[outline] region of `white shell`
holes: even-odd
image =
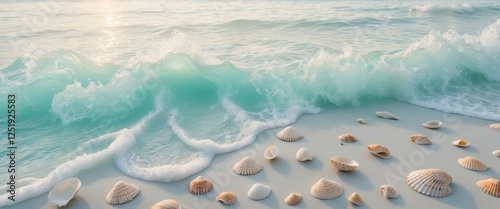
[[[343,194],[344,190],[344,189],[341,184],[338,183],[332,180],[321,178],[318,182],[313,185],[310,191],[313,196],[319,199],[334,199]]]
[[[456,140],[451,143],[454,145],[460,147],[467,147],[469,144],[469,142],[465,140]]]
[[[49,203],[56,205],[60,207],[62,206],[66,206],[69,201],[75,197],[81,186],[81,181],[77,178],[69,178],[59,183],[50,191],[48,195],[48,199]]]
[[[284,201],[287,205],[294,206],[300,203],[302,199],[302,196],[300,194],[292,193],[286,197]]]
[[[300,140],[303,138],[303,135],[298,132],[297,130],[290,126],[289,126],[276,133],[276,137],[283,141],[292,142]]]
[[[295,157],[299,162],[308,161],[312,160],[314,157],[309,149],[305,148],[300,148],[297,152]]]
[[[125,203],[130,201],[136,197],[139,194],[140,190],[138,186],[134,184],[126,183],[128,182],[118,181],[113,187],[107,195],[105,200],[108,204],[112,204],[112,205]]]
[[[382,158],[387,159],[391,157],[391,154],[389,150],[385,147],[379,144],[370,144],[372,145],[367,145],[367,149],[373,154],[377,156]]]
[[[349,134],[343,134],[339,136],[338,139],[344,142],[351,143],[356,142],[357,140],[353,135]]]
[[[267,159],[271,160],[276,158],[278,155],[278,148],[276,146],[272,145],[268,147],[267,147],[264,153],[264,157]]]
[[[480,180],[476,182],[476,186],[478,187],[484,192],[490,195],[500,198],[500,180],[498,179],[491,178],[489,179]]]
[[[492,153],[494,156],[499,157],[500,157],[500,150],[494,150]]]
[[[451,181],[452,181],[452,177],[445,172],[441,170],[437,169],[423,169],[421,170],[417,170],[410,173],[406,176],[406,181],[411,188],[420,193],[433,197],[444,197],[449,195],[452,193],[452,189],[450,185]]]
[[[361,206],[363,203],[361,196],[356,192],[352,193],[348,198],[348,199],[350,202],[359,206]]]
[[[412,142],[413,140],[416,144],[423,145],[428,145],[433,144],[431,140],[426,136],[422,134],[414,134],[409,137]]]
[[[330,158],[330,161],[333,166],[342,171],[351,171],[356,169],[360,165],[356,161],[345,157],[339,156],[335,156]]]
[[[441,127],[442,126],[442,122],[435,120],[430,120],[432,121],[428,121],[423,124],[422,125],[427,128],[430,129],[437,129]]]
[[[496,123],[498,124],[490,124],[489,127],[496,130],[500,130],[500,123]]]
[[[209,180],[206,179],[201,176],[198,176],[198,177],[192,180],[189,185],[188,189],[190,193],[197,195],[205,194],[211,191],[213,187],[213,183]]]
[[[167,199],[159,202],[152,206],[150,209],[181,209],[181,207],[179,203],[175,200],[171,199]]]
[[[364,119],[360,118],[359,119],[358,117],[357,122],[361,124],[366,124],[366,121]]]
[[[217,201],[222,203],[226,205],[231,205],[237,202],[237,197],[235,193],[229,192],[221,192],[216,198]]]
[[[259,172],[263,169],[262,165],[255,160],[254,158],[248,156],[246,157],[245,157],[234,165],[233,167],[233,171],[238,174],[241,175],[251,175],[255,174]]]
[[[258,183],[257,183],[253,185],[247,193],[247,195],[250,199],[255,200],[260,200],[265,198],[269,196],[271,191],[271,188],[268,186]]]
[[[381,111],[376,111],[376,115],[379,117],[383,118],[388,119],[398,120],[398,118],[393,114],[389,112]]]
[[[382,185],[381,187],[380,185],[380,190],[385,198],[389,199],[393,199],[399,197],[399,193],[395,190],[395,188],[389,185]]]
[[[479,171],[484,171],[488,169],[488,166],[484,164],[478,160],[472,157],[468,156],[468,157],[458,159],[458,163],[463,167],[470,170]]]

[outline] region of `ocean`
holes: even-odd
[[[120,0],[70,1],[48,0],[7,0],[0,2],[0,90],[1,94],[0,129],[3,167],[0,171],[0,182],[10,182],[10,175],[15,175],[17,202],[47,193],[55,184],[103,161],[112,159],[123,174],[150,181],[169,182],[181,180],[206,168],[217,154],[234,151],[251,144],[260,132],[293,124],[303,114],[321,114],[322,110],[345,106],[355,106],[381,100],[397,100],[440,111],[500,122],[500,1],[487,0],[469,1],[395,1],[390,0],[288,1],[156,1]],[[1,184],[0,189],[0,207],[13,204],[8,198],[9,184]],[[10,146],[15,146],[15,173],[8,171]],[[7,124],[14,124],[16,134],[11,145],[7,139],[10,132]],[[15,110],[14,119],[9,111]]]

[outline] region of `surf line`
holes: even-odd
[[[15,201],[16,187],[16,152],[17,148],[16,143],[16,94],[9,94],[7,100],[7,138],[8,142],[7,151],[8,152],[7,156],[7,160],[9,161],[8,165],[7,170],[9,176],[7,184],[7,191],[10,195],[7,198],[12,201]]]

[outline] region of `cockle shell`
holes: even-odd
[[[476,159],[472,157],[468,156],[468,157],[458,159],[458,163],[463,167],[470,170],[479,171],[484,171],[488,169],[488,166]]]
[[[391,154],[389,150],[385,147],[379,144],[370,144],[372,145],[367,145],[367,149],[373,154],[377,156],[382,158],[387,159],[391,157]]]
[[[175,200],[171,199],[167,199],[159,202],[152,206],[150,209],[181,209],[181,207],[179,203]]]
[[[309,161],[313,159],[314,157],[309,149],[305,148],[300,148],[297,152],[295,157],[296,157],[297,160],[301,162],[305,161]]]
[[[395,190],[395,188],[389,185],[382,185],[381,187],[380,185],[380,190],[385,198],[389,199],[393,199],[399,197],[399,193]]]
[[[237,197],[235,193],[229,192],[221,192],[216,198],[217,201],[222,203],[226,205],[231,205],[237,202]]]
[[[257,183],[253,185],[247,193],[247,195],[250,199],[255,200],[260,200],[265,198],[269,196],[271,191],[271,188],[268,186],[258,183]]]
[[[361,206],[363,203],[361,196],[356,192],[352,193],[348,198],[348,199],[350,202],[359,206]]]
[[[358,117],[357,122],[361,124],[366,124],[366,121],[364,119],[360,118],[359,119]]]
[[[344,190],[344,189],[341,184],[338,183],[332,180],[321,178],[318,182],[313,185],[310,191],[313,196],[319,199],[333,199],[343,194]]]
[[[388,119],[398,120],[398,118],[393,114],[389,112],[381,111],[376,111],[376,115],[379,117],[383,118]]]
[[[233,171],[238,174],[241,175],[251,175],[255,174],[259,172],[263,169],[262,165],[255,160],[254,158],[248,156],[246,157],[245,157],[234,165],[233,167]]]
[[[139,194],[140,190],[138,186],[137,185],[121,181],[120,181],[115,184],[107,195],[105,200],[108,204],[112,204],[112,205],[125,203],[130,201],[136,197]]]
[[[430,120],[432,121],[428,121],[423,124],[422,125],[427,128],[430,129],[437,129],[441,127],[442,126],[442,122],[435,120]]]
[[[496,123],[498,124],[490,124],[489,127],[496,130],[500,130],[500,123]]]
[[[206,179],[201,176],[198,176],[198,177],[192,180],[189,185],[188,189],[190,193],[197,195],[205,194],[211,191],[213,187],[213,183],[209,180]]]
[[[451,143],[454,145],[460,147],[467,147],[469,144],[469,142],[465,140],[456,140]]]
[[[264,156],[265,158],[270,160],[275,159],[278,155],[278,148],[276,146],[272,145],[268,147],[267,147],[265,151],[264,152]]]
[[[276,137],[283,141],[292,142],[300,140],[303,138],[303,135],[299,133],[296,129],[290,126],[289,126],[280,131],[278,133],[277,131]]]
[[[49,203],[56,205],[59,207],[68,205],[66,204],[75,197],[81,186],[81,181],[77,178],[69,178],[59,183],[50,191],[48,195],[48,199]]]
[[[339,156],[335,156],[330,158],[330,161],[333,166],[342,171],[351,171],[359,167],[359,165],[357,161],[345,157]]]
[[[484,192],[490,195],[500,198],[500,181],[499,179],[492,178],[488,179],[480,180],[476,182],[476,186],[478,187]]]
[[[433,144],[431,140],[426,136],[422,134],[414,134],[409,137],[411,141],[413,141],[417,144],[422,145],[426,145]]]
[[[287,205],[294,206],[300,203],[302,199],[302,196],[300,194],[292,193],[286,197],[284,201]]]
[[[450,184],[453,178],[444,171],[437,169],[423,169],[421,170],[417,170],[410,173],[406,176],[406,181],[411,188],[420,193],[433,197],[444,197],[452,193],[452,189]]]
[[[492,156],[493,155],[497,157],[500,157],[500,150],[495,150],[492,152]]]
[[[352,135],[350,134],[343,134],[339,136],[338,139],[344,142],[350,143],[355,142],[358,140]]]

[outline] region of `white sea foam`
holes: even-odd
[[[419,5],[409,9],[409,11],[414,12],[429,12],[436,13],[447,12],[468,13],[472,13],[476,11],[474,7],[467,3],[462,3],[464,4],[435,4]]]

